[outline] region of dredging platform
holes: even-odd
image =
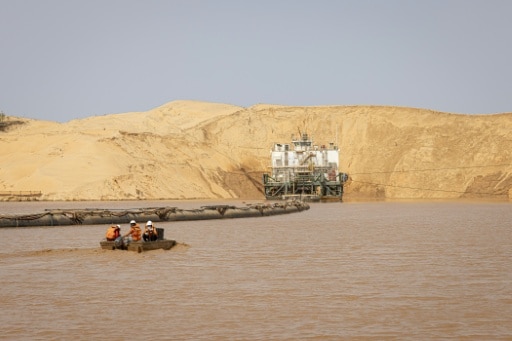
[[[327,145],[315,145],[309,135],[305,133],[298,138],[292,137],[292,144],[274,143],[271,153],[271,161],[270,172],[263,175],[263,181],[265,197],[269,200],[280,200],[295,199],[303,201],[342,201],[344,185],[348,178],[348,174],[339,172],[339,148],[332,142]]]

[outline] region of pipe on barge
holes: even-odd
[[[64,209],[46,210],[42,213],[25,215],[0,215],[0,227],[58,226],[79,225],[118,224],[125,224],[132,220],[140,222],[150,220],[154,222],[225,219],[268,216],[301,212],[310,208],[308,204],[300,201],[291,201],[291,202],[267,204],[251,204],[246,207],[239,207],[228,205],[218,205],[202,206],[198,209],[180,209],[176,207],[156,207],[129,209]]]

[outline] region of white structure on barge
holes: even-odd
[[[301,199],[307,201],[332,200],[342,200],[344,183],[347,179],[347,174],[339,172],[339,149],[334,143],[318,146],[313,144],[313,140],[305,133],[298,139],[292,138],[292,144],[275,143],[271,152],[271,173],[262,175],[266,199]]]

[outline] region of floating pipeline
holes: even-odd
[[[150,220],[154,222],[181,221],[258,217],[301,212],[310,208],[308,204],[300,201],[266,204],[251,204],[246,207],[239,207],[227,205],[217,205],[203,206],[199,209],[180,209],[176,207],[157,207],[130,209],[74,209],[66,210],[62,209],[46,210],[42,213],[25,215],[0,215],[0,227],[58,226],[79,225],[116,224],[125,224],[132,220],[142,222]]]

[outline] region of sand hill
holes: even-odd
[[[512,200],[512,113],[489,115],[465,115],[402,107],[352,106],[297,107],[268,105],[257,105],[247,108],[223,104],[183,101],[174,101],[149,111],[99,116],[62,123],[7,117],[0,124],[0,200],[9,200],[11,192],[41,191],[40,200],[210,199],[236,198],[247,199],[262,199],[262,174],[268,170],[270,150],[274,142],[287,142],[300,131],[307,131],[319,145],[336,142],[341,150],[341,171],[348,173],[351,178],[345,189],[345,199],[441,199],[470,198]]]

